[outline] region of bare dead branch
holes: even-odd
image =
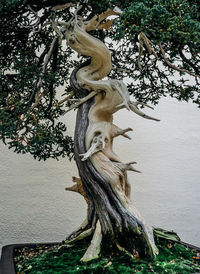
[[[64,116],[66,113],[79,106],[93,97],[98,94],[98,91],[94,91],[90,93],[90,94],[83,98],[79,100],[79,102],[71,106],[68,110],[63,113]]]
[[[69,100],[74,94],[73,90],[69,95],[57,103],[57,107],[58,106]]]
[[[65,3],[67,4],[57,5],[51,8],[52,11],[63,10],[72,6],[73,6],[73,3]]]
[[[143,32],[141,32],[138,37],[139,41],[139,50],[138,61],[138,65],[139,69],[143,69],[142,68],[140,61],[141,57],[143,53],[144,43],[146,47],[148,51],[148,52],[150,55],[153,54],[157,60],[158,58],[158,57],[156,53],[153,49],[151,45],[152,45],[152,43],[146,36]]]
[[[65,190],[70,191],[76,192],[82,195],[84,198],[87,204],[89,204],[89,201],[87,196],[84,190],[81,179],[77,177],[73,176],[75,177],[72,177],[72,180],[75,184],[74,185],[70,187],[66,187]]]
[[[152,109],[153,109],[152,107],[146,104],[139,102],[130,102],[129,106],[131,110],[137,114],[138,115],[144,118],[157,121],[161,121],[159,119],[152,117],[148,115],[147,115],[141,111],[138,107],[138,105],[141,105],[146,106]]]
[[[191,72],[185,69],[182,69],[178,67],[173,64],[167,59],[166,54],[161,44],[162,43],[159,43],[159,47],[162,54],[164,60],[168,66],[177,71],[186,73],[196,78],[197,77],[199,77],[200,79],[200,75],[191,73]]]
[[[90,31],[97,29],[99,26],[101,30],[103,28],[104,28],[103,25],[104,24],[105,27],[108,27],[109,24],[113,24],[112,23],[112,20],[110,20],[111,22],[107,23],[107,25],[104,23],[102,24],[102,28],[100,27],[101,25],[100,25],[103,20],[112,15],[114,15],[118,16],[122,14],[119,12],[114,11],[110,9],[108,9],[108,10],[104,12],[99,15],[96,15],[90,19],[91,20],[85,22],[84,25],[85,25],[85,29],[87,32]]]

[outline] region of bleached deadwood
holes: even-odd
[[[64,115],[73,109],[76,108],[90,99],[95,96],[98,92],[99,91],[93,91],[95,92],[91,92],[90,94],[83,98],[79,100],[78,101],[76,104],[74,104],[67,109],[68,110],[63,113],[63,115]],[[70,98],[69,97],[67,101],[67,99],[65,100],[66,102],[69,101]]]
[[[143,113],[138,107],[138,105],[147,106],[139,102],[130,102],[129,93],[125,84],[120,80],[104,80],[112,68],[111,55],[104,43],[86,32],[97,29],[101,26],[108,27],[104,23],[108,16],[113,15],[118,15],[118,13],[109,10],[104,13],[93,17],[90,21],[85,21],[75,13],[74,19],[64,25],[66,29],[65,36],[67,44],[79,54],[90,57],[90,62],[79,67],[71,79],[72,86],[76,96],[81,100],[69,108],[78,107],[75,135],[75,156],[82,184],[89,201],[88,222],[95,230],[91,244],[82,260],[88,260],[98,256],[101,238],[106,236],[112,246],[111,239],[115,239],[125,250],[138,250],[141,256],[154,257],[156,250],[151,231],[149,231],[142,218],[135,208],[130,200],[130,186],[127,176],[127,170],[138,171],[131,165],[136,162],[123,163],[113,150],[113,143],[114,137],[121,135],[130,139],[130,137],[125,133],[133,129],[127,128],[123,130],[113,124],[113,114],[123,108],[134,111],[138,115],[148,119],[159,120]]]
[[[99,220],[97,222],[95,231],[91,242],[90,245],[86,251],[84,255],[81,259],[81,261],[87,262],[88,261],[92,261],[90,260],[97,259],[99,257],[99,253],[100,253],[102,239],[101,226]]]
[[[138,61],[138,65],[139,69],[143,69],[142,68],[140,61],[141,57],[143,53],[144,45],[144,43],[147,49],[149,54],[153,54],[157,60],[158,58],[158,57],[155,51],[153,50],[151,41],[149,40],[143,32],[141,32],[138,37],[139,43],[139,50]]]
[[[60,105],[72,98],[72,97],[74,94],[73,90],[68,96],[58,102],[57,105]]]
[[[92,233],[92,230],[89,230],[89,233],[87,227],[88,227],[88,218],[86,218],[83,222],[75,231],[68,235],[65,242],[67,243],[69,241],[78,237],[81,233],[85,231],[87,235],[86,236],[86,237],[91,235],[90,233]]]
[[[133,129],[131,128],[127,128],[123,130],[124,129],[121,129],[115,125],[113,125],[112,128],[111,134],[111,138],[112,138],[122,135],[122,136],[131,140],[131,139],[132,138],[125,133],[129,131],[133,131]]]
[[[63,35],[61,31],[58,27],[58,25],[55,21],[51,20],[50,23],[51,21],[51,25],[53,29],[57,34],[58,36],[59,45],[63,44],[62,43]]]
[[[87,204],[89,203],[88,198],[83,188],[82,182],[81,179],[74,176],[72,178],[73,183],[74,181],[75,183],[74,185],[70,187],[66,187],[65,190],[69,191],[73,191],[78,193],[82,195],[84,198]]]
[[[128,163],[116,163],[116,164],[120,169],[121,170],[123,171],[121,172],[125,172],[127,170],[136,172],[141,173],[141,172],[137,170],[131,165],[136,164],[138,163],[134,162],[130,162]]]
[[[102,28],[109,29],[112,24],[113,20],[108,20],[107,22],[101,23],[102,21],[110,16],[115,15],[120,15],[120,12],[118,11],[116,11],[109,9],[103,13],[99,15],[95,15],[91,20],[87,21],[84,22],[85,27],[85,31],[91,31],[97,29],[104,29]]]
[[[80,154],[80,156],[84,157],[82,159],[82,161],[84,161],[86,160],[94,154],[98,152],[103,150],[105,147],[105,136],[101,134],[98,134],[100,135],[94,137],[92,141],[91,145],[88,151],[84,154]]]
[[[74,3],[65,3],[67,4],[57,5],[51,8],[52,11],[54,11],[66,9],[74,5],[72,4]]]
[[[142,112],[138,107],[138,105],[143,105],[148,107],[151,108],[151,107],[147,105],[140,102],[130,102],[129,105],[130,109],[138,115],[144,118],[157,121],[161,121],[159,119],[152,117]]]

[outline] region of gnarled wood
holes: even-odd
[[[65,34],[67,44],[77,52],[91,58],[87,62],[75,69],[71,76],[71,84],[77,98],[83,98],[77,114],[75,134],[75,158],[78,168],[84,192],[88,200],[88,225],[92,227],[94,231],[99,232],[110,246],[116,244],[131,254],[138,253],[142,257],[154,257],[156,250],[154,243],[152,230],[148,229],[140,215],[135,208],[130,200],[130,186],[127,176],[127,170],[138,171],[131,165],[136,162],[126,163],[122,163],[120,159],[113,151],[113,138],[120,135],[130,139],[130,137],[125,133],[133,129],[128,128],[123,130],[113,124],[113,114],[123,108],[126,108],[145,118],[150,119],[157,120],[141,112],[138,108],[139,103],[130,101],[129,94],[126,86],[123,81],[115,80],[104,80],[112,68],[110,52],[104,43],[87,33],[87,31],[92,30],[101,26],[101,21],[107,18],[108,15],[117,14],[109,10],[103,14],[93,18],[89,21],[84,21],[75,15],[74,20],[71,20],[67,27]],[[96,244],[97,249],[92,249],[89,256],[85,255],[87,260],[94,255],[93,250],[97,257],[98,246]],[[89,96],[95,93],[95,96]]]

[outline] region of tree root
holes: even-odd
[[[86,262],[99,258],[100,252],[101,252],[101,248],[103,236],[101,228],[101,225],[99,220],[97,221],[95,229],[91,226],[88,230],[87,228],[88,224],[87,220],[85,220],[82,225],[78,228],[76,232],[72,233],[68,238],[70,240],[66,240],[62,246],[59,248],[63,248],[75,246],[77,242],[80,242],[87,239],[92,237],[92,239],[85,253],[81,259],[81,261]],[[153,233],[155,237],[172,241],[179,242],[180,240],[179,236],[173,231],[169,231],[159,228],[154,228]],[[135,247],[131,252],[126,248],[122,246],[119,242],[115,243],[115,244],[118,250],[126,255],[132,259],[139,259],[140,257],[139,253]],[[145,234],[144,237],[145,239]]]
[[[65,241],[65,244],[73,244],[79,241],[81,241],[87,238],[92,235],[93,230],[94,229],[90,228],[86,230],[81,233],[77,236],[73,236],[75,237],[71,236],[74,237],[70,239]]]
[[[119,245],[120,244],[116,243],[116,246],[119,250],[120,251],[124,253],[129,256],[129,257],[133,259],[134,257],[131,253],[124,248]]]
[[[103,235],[100,222],[99,219],[96,223],[95,228],[91,226],[88,230],[87,228],[89,224],[85,221],[76,232],[72,233],[64,243],[61,247],[70,247],[74,246],[79,242],[86,240],[90,241],[89,247],[87,249],[85,253],[81,259],[81,261],[86,262],[93,260],[98,258],[101,251],[101,246],[103,242]],[[118,250],[130,257],[131,259],[138,258],[143,257],[142,253],[140,254],[141,250],[140,249],[141,247],[133,244],[133,247],[131,244],[131,239],[127,238],[121,241],[121,243],[119,242],[114,243]],[[150,248],[150,246],[147,239],[146,238],[145,234],[142,235],[144,236],[140,235],[142,237],[141,241],[142,241],[146,240],[147,244],[148,245],[144,248],[146,249]],[[109,249],[113,247],[113,243],[111,240],[110,244],[108,243],[107,247],[110,246]],[[159,237],[158,233],[156,233],[156,236]],[[135,242],[138,242],[137,238]]]
[[[160,228],[153,227],[153,233],[155,237],[168,240],[172,241],[177,242],[181,241],[180,237],[178,236],[176,232],[172,231],[170,231]]]
[[[73,232],[68,235],[66,239],[66,241],[68,241],[77,237],[85,230],[86,230],[86,229],[88,225],[88,221],[89,220],[85,219],[82,224],[77,228],[79,229],[77,229]]]
[[[102,235],[101,230],[101,226],[99,220],[97,222],[95,231],[91,242],[87,250],[84,255],[81,259],[81,261],[85,262],[90,261],[99,257],[99,254],[101,250]]]

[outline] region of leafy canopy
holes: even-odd
[[[130,93],[139,101],[157,104],[161,97],[169,95],[177,99],[186,101],[190,99],[199,106],[200,102],[199,78],[200,44],[200,13],[198,0],[139,0],[129,1],[125,0],[81,1],[68,1],[74,6],[58,10],[58,5],[66,5],[67,1],[59,0],[0,0],[0,22],[2,29],[0,36],[0,138],[18,153],[30,153],[36,158],[45,160],[50,157],[55,158],[67,156],[71,158],[73,154],[73,140],[67,133],[67,127],[62,121],[62,116],[70,103],[61,101],[72,91],[69,84],[70,73],[74,67],[84,61],[84,57],[79,56],[79,62],[74,58],[74,54],[69,47],[63,47],[59,42],[59,38],[49,22],[58,21],[68,22],[73,15],[73,8],[82,3],[83,7],[79,12],[80,16],[87,18],[104,11],[108,8],[114,9],[116,7],[123,11],[122,15],[116,19],[110,29],[100,30],[91,33],[106,43],[112,54],[113,69],[109,77],[121,79],[128,76],[128,88]]]

